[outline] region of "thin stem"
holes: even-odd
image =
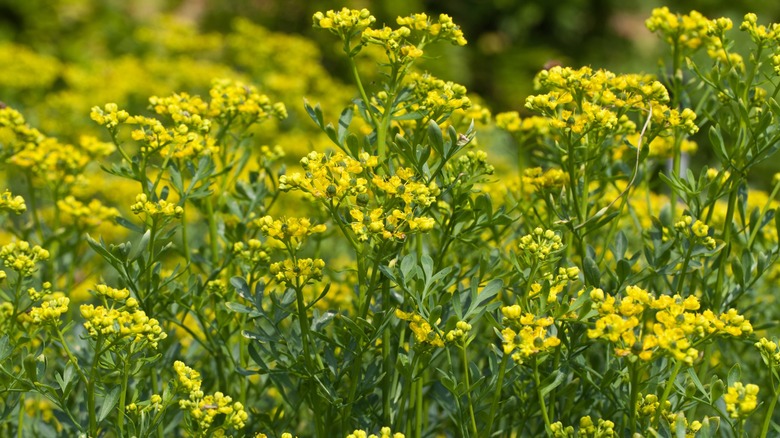
[[[683,287],[685,278],[690,261],[692,252],[695,245],[694,242],[689,240],[689,245],[686,251],[683,262],[682,269],[679,274],[678,278],[677,289],[677,293],[681,295],[683,291]]]
[[[96,354],[91,367],[89,379],[87,383],[86,393],[87,401],[87,406],[89,417],[89,424],[90,436],[97,436],[98,434],[95,400],[95,381],[97,377],[97,366],[100,360],[100,353]],[[102,338],[99,336],[96,342],[96,352],[101,351]]]
[[[216,267],[219,261],[219,256],[218,235],[216,218],[214,212],[213,199],[210,197],[205,200],[207,211],[209,230],[209,234],[212,268]]]
[[[158,378],[158,371],[156,367],[151,367],[151,376],[152,390],[154,394],[159,394],[159,386],[157,376]],[[158,438],[164,438],[164,434],[163,425],[161,421],[157,426],[156,430]],[[217,367],[220,368],[222,367]]]
[[[508,354],[503,354],[499,370],[498,377],[490,410],[488,421],[486,436],[491,436],[493,424],[497,413],[499,401],[501,396],[503,385],[503,381],[508,360]]]
[[[417,401],[416,399],[415,414],[415,438],[422,438],[423,408],[423,380],[422,376],[419,376],[416,385],[417,388],[416,393]],[[422,363],[419,364],[421,371],[423,366],[423,365]]]
[[[301,330],[302,342],[304,353],[304,360],[310,372],[312,370],[312,366],[309,341],[310,341],[309,324],[302,290],[302,286],[295,288],[296,295],[299,324]]]
[[[24,391],[21,395],[18,406],[19,410],[18,415],[17,438],[23,438],[23,423],[25,411],[25,395]]]
[[[776,389],[774,389],[772,398],[766,412],[763,423],[760,437],[765,438],[768,436],[768,432],[770,427],[773,414],[779,397],[778,393]],[[774,387],[774,381],[773,384]]]
[[[364,88],[353,56],[348,57],[352,74],[359,91],[361,98],[365,105],[367,114],[371,123],[375,123],[375,120],[371,110],[370,102],[367,96],[366,92]],[[348,42],[347,43],[347,47],[349,47]]]
[[[673,387],[678,374],[681,369],[682,365],[682,361],[677,361],[673,369],[670,377],[666,384],[664,391],[660,400],[659,401],[659,408],[655,416],[654,421],[654,425],[657,425],[661,415],[660,414],[664,407]]]
[[[638,386],[639,374],[637,368],[636,363],[629,364],[629,370],[631,383],[630,392],[629,418],[630,424],[631,436],[634,436],[636,429],[636,408],[638,397]]]
[[[724,277],[726,269],[726,265],[731,243],[730,241],[733,218],[737,199],[737,191],[734,183],[731,183],[726,217],[724,221],[724,229],[722,238],[726,245],[719,259],[720,263],[718,270],[715,291],[716,296],[712,308],[717,312],[722,304],[723,293],[722,295]]]
[[[382,345],[383,365],[385,373],[384,379],[383,400],[383,415],[384,423],[389,425],[391,420],[391,393],[393,385],[393,374],[390,370],[394,370],[390,347],[391,337],[390,327],[388,323],[385,328],[382,335]],[[390,307],[389,278],[383,277],[382,282],[382,306],[384,311],[388,312]]]
[[[186,212],[186,202],[182,206],[183,209],[181,219],[181,223],[182,249],[186,261],[188,266],[189,266],[191,262],[191,258],[188,239]]]
[[[119,438],[124,438],[124,423],[126,400],[126,396],[130,370],[130,358],[132,354],[131,350],[125,358],[124,363],[124,367],[122,375],[122,379],[117,417],[117,426]]]
[[[475,417],[472,399],[471,396],[471,391],[470,376],[469,365],[466,342],[464,339],[460,346],[462,354],[462,364],[464,368],[464,375],[465,385],[472,431],[473,436],[477,436],[478,432]]]
[[[538,398],[542,416],[545,424],[545,428],[548,434],[551,432],[551,423],[548,414],[547,408],[542,391],[540,375],[538,369],[538,359],[534,356],[533,363],[533,376],[535,384],[537,391]]]

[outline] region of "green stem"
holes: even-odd
[[[216,218],[214,212],[213,199],[210,197],[205,200],[207,211],[209,230],[209,234],[212,268],[216,267],[219,261],[219,256],[218,235]]]
[[[416,383],[416,397],[417,397],[415,409],[415,438],[422,438],[423,410],[423,378],[420,374]],[[423,364],[419,363],[420,369],[422,371]]]
[[[772,418],[779,396],[776,389],[773,392],[773,396],[767,409],[764,419],[763,423],[760,437],[765,438],[768,436],[768,432],[770,427]]]
[[[685,254],[682,269],[679,274],[678,278],[677,289],[677,294],[682,294],[684,282],[688,267],[690,262],[692,251],[695,245],[693,241],[689,239],[689,246]]]
[[[371,110],[370,101],[367,96],[366,92],[364,88],[353,56],[348,57],[352,74],[359,91],[361,98],[364,103],[366,108],[366,112],[369,118],[370,122],[374,123],[374,116]]]
[[[661,413],[664,409],[665,404],[670,394],[673,387],[678,374],[681,369],[682,365],[682,361],[677,361],[673,369],[670,377],[666,384],[664,391],[660,400],[659,401],[659,408],[656,413],[654,419],[654,425],[658,426],[657,425],[660,419]]]
[[[486,436],[491,436],[493,424],[496,416],[503,386],[503,382],[508,360],[508,354],[503,354],[499,370],[498,377],[490,410],[488,421]]]
[[[186,262],[188,266],[191,264],[191,258],[188,239],[186,212],[186,203],[182,205],[183,210],[182,214],[181,221],[182,248]]]
[[[302,289],[302,287],[296,287],[295,289],[297,302],[299,325],[301,330],[302,342],[304,353],[304,360],[310,372],[312,371],[312,365],[310,353],[310,347],[309,343],[310,339],[310,330]]]
[[[119,403],[117,415],[117,426],[119,438],[124,438],[124,423],[126,400],[127,389],[130,371],[130,357],[132,354],[132,348],[127,357],[125,357],[122,378]]]
[[[18,407],[19,407],[18,417],[17,434],[17,438],[23,438],[23,422],[25,414],[25,393],[22,393],[20,398]]]
[[[151,367],[151,374],[152,392],[155,394],[159,394],[158,371],[156,367]],[[164,433],[163,426],[162,422],[157,424],[156,433],[157,431],[157,438],[164,438]]]
[[[43,244],[44,240],[43,230],[39,216],[39,210],[37,206],[37,198],[35,194],[35,189],[32,182],[32,175],[31,171],[26,173],[27,180],[27,184],[29,192],[30,211],[33,221],[36,233],[38,237],[40,243]]]
[[[551,427],[551,423],[549,418],[546,404],[542,392],[540,375],[538,369],[538,360],[535,356],[533,359],[533,376],[535,385],[537,390],[537,394],[541,411],[542,416],[545,424],[545,428],[548,434],[552,431]]]
[[[464,339],[460,346],[462,354],[462,364],[464,368],[464,378],[470,418],[473,436],[478,436],[478,431],[476,423],[472,399],[471,396],[471,390],[470,377],[469,364],[466,343]]]
[[[100,354],[97,354],[93,361],[90,371],[90,375],[87,384],[86,392],[87,402],[87,407],[89,418],[89,436],[97,436],[98,432],[95,401],[95,382],[97,375],[97,366],[100,360]],[[96,351],[100,351],[100,344],[102,343],[99,336],[96,345]]]
[[[671,107],[674,109],[679,109],[681,99],[682,87],[682,74],[681,65],[683,60],[681,51],[677,40],[675,40],[672,50],[672,57],[673,61],[672,72],[672,89],[673,87]],[[675,130],[674,135],[672,176],[679,176],[681,152],[681,135],[679,131]],[[676,209],[678,194],[673,190],[671,190],[670,197],[671,218],[676,218]]]
[[[730,251],[730,243],[732,225],[734,213],[736,207],[737,195],[737,190],[733,181],[728,189],[730,190],[726,215],[724,222],[724,228],[722,238],[726,245],[720,257],[721,262],[718,271],[715,292],[716,296],[712,308],[715,311],[719,311],[722,303],[723,294],[722,292],[728,254]]]
[[[630,424],[631,436],[634,436],[636,429],[636,407],[639,394],[638,387],[639,374],[635,363],[629,364],[630,381],[631,379],[630,395],[629,418]]]
[[[385,373],[384,379],[383,400],[383,414],[384,424],[390,425],[391,420],[391,393],[393,385],[394,376],[392,370],[394,370],[390,348],[391,336],[390,327],[388,323],[383,331],[382,338],[382,347],[383,365]],[[390,305],[389,280],[383,276],[382,283],[382,302],[384,311],[389,313]]]

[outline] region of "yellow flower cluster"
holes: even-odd
[[[45,301],[38,307],[33,307],[30,311],[29,316],[33,323],[38,324],[48,324],[59,325],[61,315],[67,313],[70,300],[61,294],[56,295],[60,295]]]
[[[364,177],[360,177],[366,168],[372,168],[377,166],[377,158],[366,153],[362,153],[358,161],[339,152],[328,155],[313,151],[301,159],[300,163],[304,170],[304,174],[297,172],[290,175],[282,175],[279,181],[281,190],[299,189],[318,199],[329,199],[338,205],[346,196],[355,196],[361,193],[366,193],[368,180]]]
[[[318,280],[322,278],[322,271],[325,266],[325,262],[321,259],[316,259],[307,258],[303,259],[298,259],[294,261],[289,259],[280,262],[274,263],[270,266],[270,272],[279,282],[301,286],[312,280]]]
[[[373,174],[372,170],[377,166],[377,158],[366,153],[361,153],[358,161],[339,152],[328,155],[312,151],[300,161],[306,174],[297,173],[280,176],[280,189],[287,190],[298,189],[325,203],[329,207],[339,206],[343,203],[347,204],[350,218],[349,226],[359,241],[365,241],[374,236],[386,240],[393,239],[404,240],[408,233],[429,231],[436,224],[432,218],[420,215],[417,207],[428,207],[435,201],[439,191],[435,184],[427,185],[416,180],[414,171],[408,168],[398,168],[392,176]],[[380,202],[380,206],[369,206],[373,197],[376,202]]]
[[[233,401],[231,397],[225,395],[221,392],[216,392],[212,395],[205,395],[201,388],[201,379],[200,374],[180,361],[175,361],[174,366],[178,381],[188,395],[188,398],[179,401],[180,408],[186,411],[195,423],[196,427],[195,434],[199,437],[216,436],[223,435],[227,429],[239,430],[245,427],[248,416],[242,403]],[[211,429],[215,424],[219,424],[217,431]],[[220,421],[216,421],[218,416],[223,416]]]
[[[469,150],[463,155],[454,160],[449,161],[446,165],[447,172],[450,176],[448,183],[456,185],[460,184],[463,179],[463,175],[475,177],[487,175],[492,175],[495,171],[495,167],[487,162],[487,153],[481,150]]]
[[[450,16],[441,13],[437,19],[430,17],[424,13],[419,13],[404,17],[398,17],[396,21],[398,25],[405,26],[413,30],[424,32],[430,36],[432,40],[441,40],[448,41],[455,45],[466,46],[467,42],[460,27],[455,24]]]
[[[412,92],[411,104],[406,111],[420,113],[424,115],[420,123],[427,124],[427,120],[443,121],[443,116],[448,115],[457,110],[465,110],[471,107],[471,100],[466,96],[467,90],[465,86],[449,81],[445,81],[428,74],[412,73],[409,78],[409,87]]]
[[[10,107],[0,108],[0,128],[2,128],[4,144],[12,153],[20,150],[33,148],[45,138],[41,132],[27,124],[22,114]]]
[[[27,241],[11,242],[0,249],[0,259],[2,259],[5,267],[9,268],[15,271],[22,277],[30,277],[36,270],[36,263],[43,261],[48,260],[50,256],[49,252],[37,245],[31,245]]]
[[[153,411],[160,411],[162,408],[162,396],[158,394],[152,394],[148,401],[142,401],[138,403],[133,402],[133,403],[128,404],[125,408],[128,413],[141,414],[147,413]]]
[[[208,116],[224,120],[231,120],[237,117],[241,117],[245,126],[261,120],[275,118],[281,120],[287,118],[288,114],[285,105],[280,102],[272,102],[268,96],[259,93],[255,86],[227,79],[215,79],[209,92],[211,98],[208,108]]]
[[[773,44],[780,42],[780,24],[776,23],[769,24],[769,27],[757,24],[757,15],[754,13],[747,13],[744,17],[739,29],[747,32],[755,43],[764,45],[768,43]]]
[[[6,93],[11,90],[18,91],[36,89],[46,89],[53,84],[62,70],[62,66],[56,58],[35,52],[23,45],[19,45],[4,41],[0,46],[0,64],[5,65],[3,73],[0,77],[0,86]]]
[[[548,118],[551,127],[576,134],[592,132],[607,136],[636,134],[637,130],[636,124],[628,118],[629,111],[641,111],[644,115],[652,107],[654,125],[658,134],[666,133],[670,129],[678,129],[690,134],[695,133],[698,129],[694,122],[696,115],[689,109],[680,110],[668,108],[669,96],[665,87],[650,76],[633,74],[618,75],[605,70],[593,70],[589,67],[574,69],[567,67],[556,66],[548,70],[541,71],[534,80],[537,88],[549,90],[546,94],[529,96],[526,101],[526,108],[539,112]],[[517,125],[510,116],[504,123]]]
[[[698,355],[698,351],[693,346],[696,340],[711,336],[746,336],[752,333],[752,324],[733,309],[717,316],[709,309],[700,313],[694,312],[700,308],[699,300],[693,296],[686,297],[663,295],[655,297],[645,290],[636,286],[628,286],[625,291],[625,296],[618,300],[615,296],[607,295],[600,289],[595,289],[590,292],[590,296],[600,316],[595,322],[594,327],[588,330],[588,337],[592,339],[602,339],[614,344],[616,355],[621,356],[634,355],[645,361],[649,361],[661,354],[666,354],[691,366]],[[649,321],[641,325],[640,321]]]
[[[447,342],[452,342],[463,339],[473,327],[465,321],[460,321],[456,322],[456,327],[445,334],[445,338]]]
[[[191,96],[187,93],[176,93],[168,97],[161,97],[153,96],[149,98],[150,106],[157,115],[169,115],[176,126],[183,125],[192,130],[199,133],[206,133],[210,131],[212,123],[210,119],[206,118],[209,113],[209,104],[203,100],[200,96]]]
[[[275,239],[291,246],[291,248],[298,248],[302,243],[305,237],[315,234],[319,234],[326,231],[326,227],[324,224],[312,225],[311,220],[307,218],[296,218],[292,217],[280,219],[273,219],[271,216],[267,215],[252,222],[252,224],[260,229],[268,238]]]
[[[612,421],[599,418],[595,424],[590,416],[585,416],[580,419],[578,432],[575,432],[574,426],[566,426],[565,428],[561,422],[555,422],[550,425],[552,437],[557,438],[610,438],[618,436],[614,429],[616,425]]]
[[[81,176],[86,166],[94,159],[78,147],[67,144],[63,144],[53,138],[45,137],[38,143],[20,150],[9,159],[10,163],[22,169],[28,170],[43,180],[50,182],[55,186],[64,183],[69,185],[81,181],[83,177]]]
[[[5,190],[0,196],[0,210],[4,210],[16,213],[17,214],[21,214],[25,212],[27,208],[24,199],[20,196],[13,196],[9,190]]]
[[[158,342],[168,337],[156,319],[148,317],[144,311],[138,308],[138,301],[130,296],[128,289],[116,289],[102,284],[95,287],[95,292],[99,295],[124,304],[117,308],[113,306],[109,307],[89,305],[81,305],[80,311],[85,320],[84,326],[87,330],[88,334],[94,338],[103,337],[107,342],[116,344],[122,341],[137,343],[142,347],[148,345],[153,349],[157,348]]]
[[[211,99],[207,102],[198,96],[192,96],[186,93],[178,93],[168,97],[153,96],[149,100],[151,108],[158,114],[170,117],[174,125],[169,127],[156,118],[140,116],[131,116],[127,111],[119,110],[115,103],[106,104],[103,108],[93,106],[90,117],[99,124],[108,128],[110,132],[116,133],[119,124],[136,125],[130,136],[135,140],[143,142],[140,152],[149,155],[159,152],[177,158],[187,158],[215,153],[220,150],[216,137],[209,135],[215,120],[226,126],[230,124],[237,124],[244,129],[255,123],[272,118],[283,119],[287,117],[287,110],[282,103],[272,101],[265,95],[259,93],[256,87],[242,82],[229,79],[213,79],[209,93]]]
[[[558,168],[551,168],[545,171],[540,167],[536,167],[534,168],[529,168],[524,170],[522,179],[523,183],[534,188],[534,190],[541,193],[545,193],[555,191],[560,192],[560,190],[566,183],[569,177],[567,173]]]
[[[161,199],[156,202],[149,201],[147,196],[144,194],[138,194],[136,197],[136,202],[130,206],[132,212],[138,215],[144,214],[153,220],[162,217],[167,217],[180,218],[183,214],[184,211],[182,207],[170,202]]]
[[[113,288],[104,284],[97,284],[94,289],[97,294],[117,301],[122,301],[127,300],[128,307],[135,307],[135,301],[128,300],[130,295],[129,290],[125,288],[121,289]]]
[[[663,160],[672,158],[674,151],[674,139],[670,136],[658,136],[653,138],[650,142],[645,144],[649,151],[648,154],[649,157]],[[698,150],[698,146],[696,142],[686,139],[682,139],[679,146],[682,153],[693,154]],[[613,157],[620,160],[628,151],[628,147],[624,145],[613,150]],[[635,133],[626,136],[626,141],[633,145],[637,145],[640,137],[639,133]],[[631,154],[630,159],[635,159]]]
[[[313,26],[316,28],[326,29],[337,35],[344,35],[350,38],[359,32],[371,26],[376,20],[374,16],[366,9],[358,10],[351,10],[345,7],[339,11],[329,10],[325,13],[317,12],[313,15]]]
[[[435,201],[438,190],[435,184],[427,185],[415,180],[415,175],[413,170],[409,168],[398,168],[393,176],[386,176],[374,175],[372,181],[374,185],[379,192],[389,198],[402,201],[403,205],[410,208],[414,205],[426,207],[431,205]]]
[[[366,241],[373,236],[385,240],[396,239],[400,241],[406,239],[407,234],[418,232],[426,232],[432,230],[435,224],[435,219],[425,216],[415,217],[413,210],[408,207],[403,210],[395,209],[388,212],[380,208],[368,210],[356,208],[351,209],[349,213],[351,218],[350,227],[359,241]]]
[[[505,327],[501,332],[503,339],[503,350],[505,354],[512,354],[512,359],[520,364],[532,356],[544,353],[560,345],[560,339],[555,335],[550,333],[550,327],[554,327],[554,321],[552,317],[538,317],[530,313],[523,313],[519,305],[503,306],[501,310],[505,320],[512,326]]]
[[[668,44],[684,47],[690,50],[697,49],[707,42],[713,23],[697,11],[692,11],[688,14],[682,15],[671,13],[668,7],[654,8],[650,16],[645,22],[646,27],[652,32],[656,32],[660,33]],[[720,23],[725,30],[731,26],[725,22]]]
[[[120,215],[117,209],[103,205],[101,201],[97,199],[90,200],[89,204],[85,204],[77,199],[73,196],[68,196],[64,199],[57,201],[57,207],[59,211],[64,225],[73,225],[82,230],[95,228],[99,226],[104,222],[113,222],[116,217]]]
[[[418,46],[410,43],[406,40],[411,34],[411,30],[407,27],[403,26],[397,29],[393,29],[386,26],[380,29],[376,29],[368,28],[363,30],[361,38],[363,44],[373,44],[383,47],[390,63],[391,64],[405,64],[423,56],[423,50]]]
[[[731,66],[740,71],[744,70],[744,62],[742,56],[737,53],[728,52],[724,46],[724,33],[733,27],[732,21],[728,18],[723,17],[711,20],[695,10],[683,15],[671,13],[667,7],[654,9],[650,18],[646,20],[645,25],[650,31],[659,33],[669,45],[680,51],[682,55],[688,56],[705,46],[709,57],[722,63]],[[756,18],[754,14],[747,14],[741,28],[747,30],[756,41],[767,36],[766,28],[762,26],[756,26]]]
[[[580,271],[578,267],[568,267],[570,268],[559,267],[557,275],[553,275],[553,272],[549,272],[543,269],[541,272],[543,280],[549,282],[549,287],[548,294],[546,298],[547,303],[553,303],[557,301],[559,295],[569,283],[571,281],[575,281],[578,279]],[[542,292],[543,286],[539,282],[535,282],[530,285],[530,289],[528,292],[528,298],[536,298]]]
[[[643,417],[653,418],[657,416],[659,412],[660,402],[657,395],[651,394],[644,395],[640,393],[636,405],[636,410],[637,414]],[[661,413],[667,412],[671,407],[671,402],[667,399],[664,403],[664,407],[661,409]]]
[[[404,312],[399,309],[395,309],[395,316],[400,319],[409,322],[409,327],[413,333],[416,341],[418,345],[425,345],[435,347],[444,347],[444,342],[438,330],[434,330],[430,323],[419,314],[412,312]]]
[[[545,262],[550,256],[555,254],[564,248],[561,237],[552,230],[545,230],[540,227],[536,227],[531,234],[523,235],[518,242],[518,256],[529,262],[529,264],[536,262]]]
[[[110,156],[116,149],[116,146],[112,143],[100,141],[97,137],[86,135],[81,135],[79,138],[79,147],[88,155],[94,158],[102,158]]]
[[[758,342],[754,344],[761,354],[763,359],[767,366],[774,370],[780,368],[780,351],[776,342],[771,341],[764,337],[762,337]]]
[[[51,282],[43,282],[41,290],[39,291],[33,287],[28,288],[27,292],[29,296],[32,301],[37,301],[43,298],[45,295],[52,294],[52,286]]]
[[[233,246],[233,254],[244,261],[253,265],[269,262],[270,258],[261,241],[257,239],[250,239],[246,244],[242,242],[236,242]]]
[[[130,118],[130,114],[124,110],[119,110],[117,103],[106,103],[103,108],[96,106],[91,109],[90,118],[98,124],[105,127],[110,130],[116,128],[121,123],[125,122]]]
[[[688,215],[683,215],[680,221],[676,222],[674,226],[676,231],[690,240],[694,243],[699,243],[711,250],[716,247],[716,241],[709,234],[709,226],[699,220],[693,221],[692,217]]]
[[[405,434],[398,432],[393,434],[389,427],[384,427],[380,429],[379,435],[374,434],[370,434],[363,430],[356,430],[346,436],[345,438],[405,438]]]
[[[754,384],[750,384],[744,385],[740,382],[735,382],[733,385],[728,387],[726,394],[723,396],[727,412],[735,419],[743,419],[749,416],[756,408],[758,404],[757,395],[759,391],[759,387]]]

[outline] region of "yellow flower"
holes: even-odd
[[[303,259],[298,259],[295,261],[287,259],[282,262],[273,263],[270,267],[270,273],[275,276],[276,280],[282,283],[292,284],[297,286],[301,286],[312,280],[318,280],[322,278],[322,270],[325,266],[325,262],[321,259],[314,259],[307,258]]]
[[[399,309],[396,309],[395,314],[399,319],[409,321],[409,326],[413,333],[418,344],[428,345],[435,347],[444,347],[444,343],[437,329],[435,332],[434,329],[429,322],[424,319],[421,315],[414,313],[408,313],[404,312]]]
[[[13,270],[23,277],[29,277],[37,270],[36,265],[37,262],[48,260],[50,256],[48,251],[37,245],[32,246],[27,241],[21,241],[10,243],[0,248],[0,259],[4,261],[4,266]]]
[[[43,302],[40,307],[33,307],[30,311],[30,316],[33,322],[37,324],[48,324],[59,325],[60,321],[60,316],[68,311],[69,298],[62,296]]]
[[[339,11],[329,10],[325,13],[321,12],[316,12],[313,16],[313,26],[316,28],[326,29],[338,35],[345,35],[349,37],[372,25],[376,20],[367,9],[353,10],[344,7]]]
[[[155,202],[149,200],[145,194],[140,194],[136,196],[136,202],[130,206],[132,212],[138,215],[145,214],[154,219],[162,217],[166,217],[181,218],[184,212],[183,207],[177,205],[162,199]]]
[[[5,190],[0,196],[0,210],[5,210],[13,212],[16,214],[21,214],[25,212],[27,208],[24,199],[20,196],[13,196],[9,190]]]
[[[740,382],[736,382],[731,386],[729,386],[727,392],[723,397],[726,404],[726,409],[733,419],[743,419],[750,415],[756,408],[758,404],[757,395],[759,391],[759,387],[754,384],[750,384],[744,385]]]

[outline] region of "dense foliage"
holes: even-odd
[[[326,73],[316,45],[301,37],[278,34],[240,18],[228,34],[205,33],[169,17],[136,30],[137,53],[76,60],[42,54],[20,44],[0,43],[0,58],[9,60],[0,82],[6,101],[0,109],[1,196],[0,259],[0,429],[4,436],[382,436],[508,436],[602,437],[619,436],[771,436],[780,430],[775,408],[780,391],[780,352],[776,337],[779,221],[775,216],[780,176],[772,177],[770,193],[754,188],[758,166],[774,156],[779,143],[780,24],[762,25],[749,13],[736,31],[731,20],[655,9],[645,23],[668,47],[660,74],[619,74],[595,67],[549,66],[537,74],[523,112],[492,113],[461,84],[433,76],[420,64],[441,46],[466,46],[468,35],[447,15],[405,14],[386,27],[368,11],[345,8],[314,13],[312,26],[335,40],[353,84],[348,86]],[[715,158],[711,165],[689,170],[688,160],[703,150]],[[736,46],[736,34],[750,43]]]

